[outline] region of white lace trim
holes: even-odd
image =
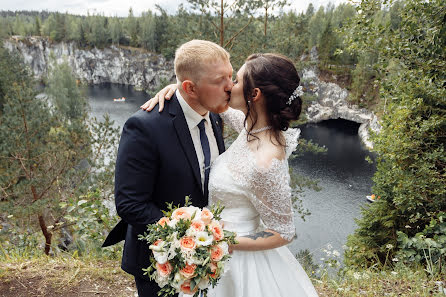
[[[286,146],[287,144],[286,151],[286,158],[290,158],[289,157],[292,153],[292,152],[296,150],[298,144],[298,140],[300,136],[301,130],[297,128],[290,128],[284,132],[283,133],[285,138]]]
[[[291,198],[290,178],[288,168],[288,163],[287,159],[296,148],[298,143],[298,138],[300,134],[300,129],[289,129],[283,133],[286,143],[286,159],[282,160],[277,159],[273,159],[268,169],[257,165],[255,153],[248,147],[246,135],[246,130],[243,129],[243,113],[236,113],[230,110],[222,115],[225,121],[229,123],[234,129],[241,132],[238,137],[226,152],[219,157],[218,163],[223,163],[231,173],[234,181],[240,186],[245,189],[245,196],[248,198],[259,214],[262,221],[266,228],[277,232],[286,240],[292,240],[295,234],[295,229],[293,208]],[[214,188],[215,192],[210,188],[211,196],[213,191],[217,196],[222,192]],[[218,180],[212,186],[219,189]],[[215,167],[216,173],[218,176],[218,166]],[[211,197],[215,201],[219,197]]]

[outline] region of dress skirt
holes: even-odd
[[[230,268],[223,276],[215,288],[209,290],[208,297],[297,297],[318,296],[309,278],[306,273],[287,247],[283,246],[275,249],[260,251],[234,251],[232,257],[226,265]]]

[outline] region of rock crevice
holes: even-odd
[[[313,101],[306,111],[307,120],[311,123],[317,123],[325,120],[336,119],[343,119],[355,122],[361,124],[358,131],[360,138],[367,148],[372,149],[374,144],[370,141],[370,130],[374,132],[379,132],[381,128],[377,116],[372,112],[364,108],[360,108],[347,102],[347,98],[349,94],[347,90],[334,83],[324,82],[319,79],[318,71],[316,67],[310,67],[303,70],[301,77],[301,83],[304,87],[306,93],[315,96],[316,100]],[[312,49],[310,57],[313,62],[317,62],[317,53],[315,49]]]

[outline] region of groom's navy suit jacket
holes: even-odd
[[[150,264],[149,258],[150,252],[148,242],[138,240],[138,234],[143,234],[147,229],[147,225],[155,222],[163,216],[161,210],[166,208],[166,202],[171,202],[175,205],[184,205],[185,196],[189,195],[194,206],[203,207],[208,204],[208,197],[204,197],[202,189],[199,165],[194,146],[186,120],[177,98],[173,96],[171,100],[166,102],[164,110],[159,114],[157,106],[150,112],[139,110],[128,119],[123,128],[117,158],[115,176],[115,198],[117,213],[122,219],[109,234],[103,246],[108,246],[125,239],[121,269],[135,276],[148,279],[143,273],[142,268],[147,268]],[[219,116],[211,113],[210,118],[220,154],[224,151],[224,144],[222,134],[222,122]]]

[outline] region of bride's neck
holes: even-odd
[[[253,130],[255,130],[263,128],[269,125],[268,119],[267,118],[266,113],[260,112],[259,112],[257,116],[257,121],[256,119],[255,124],[250,116],[247,119],[247,129],[248,131]]]

